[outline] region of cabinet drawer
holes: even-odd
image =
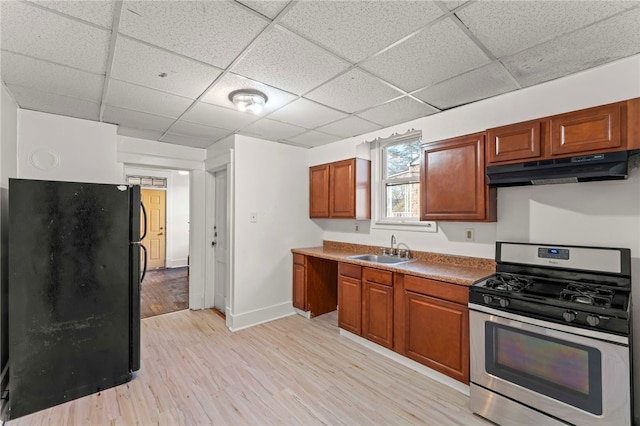
[[[376,282],[376,283],[385,285],[392,286],[393,282],[393,273],[388,271],[384,271],[365,267],[363,270],[363,280],[368,281]]]
[[[338,271],[339,275],[341,275],[357,279],[361,279],[361,273],[362,267],[358,265],[351,264],[345,263],[340,262],[338,266]]]
[[[404,277],[404,284],[405,290],[434,297],[441,299],[446,300],[465,305],[468,305],[468,295],[469,291],[468,287],[454,284],[406,275]]]
[[[295,254],[294,252],[293,257],[293,263],[296,264],[304,266],[305,264],[305,256],[300,254]]]

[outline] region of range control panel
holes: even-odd
[[[556,259],[569,260],[569,249],[552,248],[542,247],[538,247],[538,258]]]

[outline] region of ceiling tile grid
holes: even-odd
[[[363,118],[384,126],[389,126],[409,121],[424,116],[430,115],[440,111],[428,105],[426,105],[407,96],[360,113],[357,115]]]
[[[12,93],[21,108],[49,113],[94,121],[98,121],[100,105],[85,100],[73,98],[61,95],[43,92],[19,86],[7,85],[8,90]]]
[[[442,11],[435,3],[426,1],[404,1],[401,8],[395,2],[381,1],[374,2],[356,1],[304,1],[296,4],[284,17],[281,24],[326,49],[332,51],[354,63],[356,63],[377,52],[427,24],[442,15]]]
[[[364,62],[361,66],[379,77],[392,83],[403,90],[410,91],[426,87],[460,74],[491,61],[484,53],[455,23],[448,19],[439,22],[416,35],[386,51]]]
[[[306,97],[345,112],[352,113],[377,105],[403,95],[403,93],[391,87],[380,80],[357,68],[354,68],[311,92],[306,95]]]
[[[244,57],[232,68],[232,72],[296,94],[302,94],[330,79],[348,68],[349,64],[332,55],[328,52],[314,44],[282,28],[276,26],[262,36]]]
[[[124,34],[221,68],[227,67],[257,35],[267,26],[267,22],[242,8],[225,1],[124,1],[119,31]]]
[[[6,84],[27,87],[37,90],[86,100],[99,104],[101,100],[105,76],[86,72],[12,53],[2,50],[0,62],[2,77]]]
[[[98,73],[105,73],[110,36],[109,31],[79,22],[22,2],[12,1],[0,1],[0,37],[2,49],[76,68],[87,71]]]
[[[165,51],[123,36],[117,38],[111,77],[162,91],[194,99],[201,95],[216,78],[222,73],[221,69]]]
[[[112,0],[74,1],[0,1],[0,77],[21,108],[117,124],[120,134],[204,148],[234,132],[309,148],[364,133],[565,76],[640,53],[640,0],[620,1],[419,1],[207,1],[123,1],[122,7]],[[237,112],[229,99],[229,92],[245,88],[259,90],[269,98],[261,115]]]

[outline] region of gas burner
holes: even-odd
[[[521,292],[533,282],[531,280],[525,277],[508,274],[502,273],[504,274],[498,274],[491,278],[486,281],[486,287],[491,289],[504,291],[515,292]]]
[[[611,290],[590,286],[578,284],[569,284],[562,291],[560,295],[561,300],[573,302],[586,305],[592,305],[598,307],[602,307],[609,308],[613,299],[614,292]]]

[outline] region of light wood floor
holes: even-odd
[[[11,421],[8,425],[181,425],[204,424],[240,425],[337,424],[360,425],[416,424],[437,425],[489,425],[467,409],[467,397],[338,335],[336,312],[309,320],[296,315],[233,333],[226,328],[222,318],[210,310],[194,311],[187,310],[142,320],[142,366],[133,382]]]
[[[147,271],[144,281],[141,287],[141,318],[146,318],[157,315],[164,314],[186,309],[188,308],[188,267],[181,268],[171,268]]]

